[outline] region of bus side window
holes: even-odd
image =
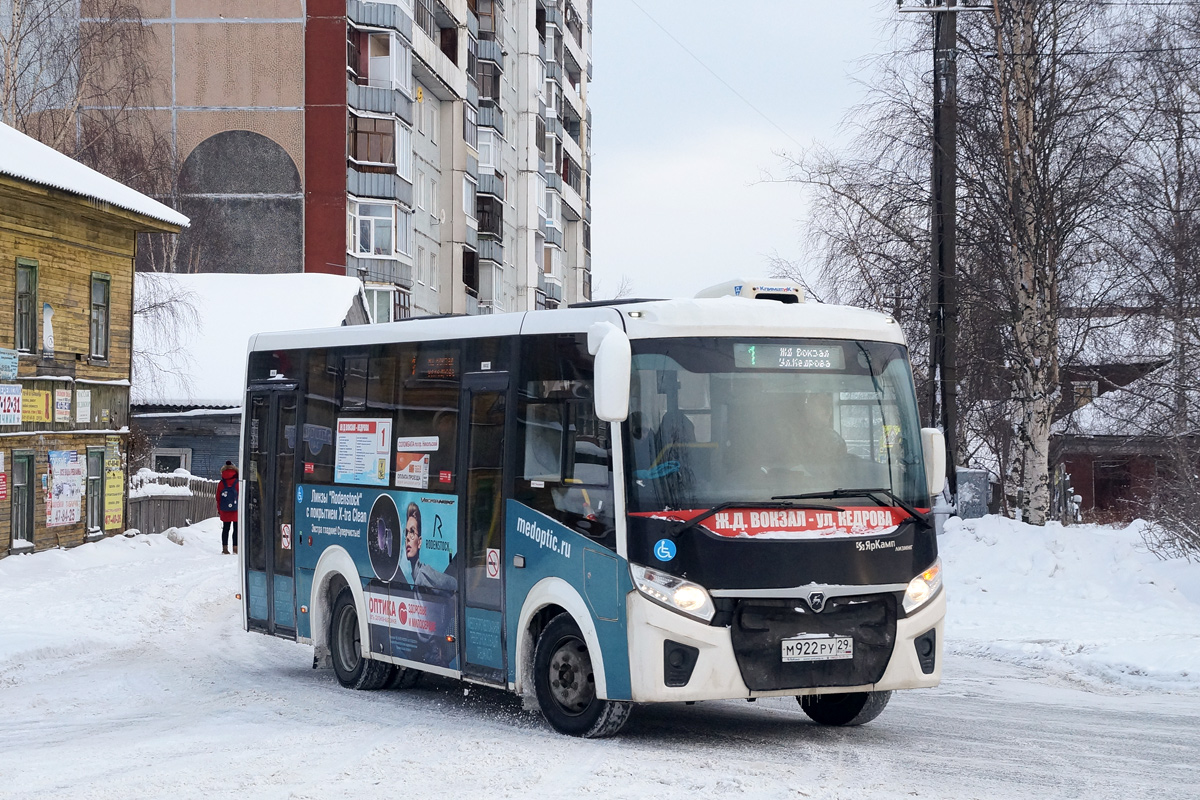
[[[335,455],[336,398],[340,381],[339,357],[324,350],[314,350],[309,354],[305,398],[306,403],[302,439],[304,446],[298,455],[305,465],[304,474],[305,483],[332,484]],[[311,471],[306,467],[311,464]]]
[[[458,415],[461,381],[458,347],[435,342],[403,345],[397,367],[399,376],[396,399],[397,410],[394,488],[422,489],[433,492],[453,492],[457,484],[456,460]],[[407,447],[399,446],[406,441],[411,444]]]
[[[586,338],[582,335],[535,336],[523,342],[521,390],[518,406],[518,451],[520,460],[515,499],[609,547],[615,547],[612,481],[612,451],[608,425],[595,417],[592,395],[592,360],[586,349]]]

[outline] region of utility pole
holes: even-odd
[[[957,494],[957,380],[958,298],[956,264],[956,206],[957,60],[957,18],[959,12],[991,10],[991,6],[968,0],[961,6],[954,0],[924,0],[922,5],[904,7],[904,0],[898,0],[899,12],[931,13],[934,28],[933,121],[933,152],[931,176],[931,246],[929,387],[928,402],[931,425],[942,429],[945,438],[947,475],[951,497]]]

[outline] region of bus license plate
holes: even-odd
[[[853,638],[846,636],[813,635],[796,637],[782,640],[782,662],[791,662],[816,661],[853,659]]]

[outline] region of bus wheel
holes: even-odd
[[[363,654],[356,608],[352,591],[347,587],[340,592],[335,601],[330,623],[329,642],[334,670],[338,680],[343,687],[365,690],[380,689],[390,681],[395,669],[393,665],[371,659],[364,658]]]
[[[392,689],[406,690],[413,688],[419,684],[423,674],[420,670],[397,666],[393,676],[388,684],[387,688]]]
[[[891,691],[797,696],[797,699],[803,711],[812,719],[820,724],[830,726],[855,726],[864,724],[873,720],[884,710],[890,699]]]
[[[535,685],[539,707],[550,725],[561,733],[588,738],[600,738],[616,734],[629,718],[631,703],[601,699],[596,696],[591,657],[581,632],[569,614],[562,613],[552,619],[538,638],[534,655]]]

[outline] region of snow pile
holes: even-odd
[[[137,315],[133,324],[134,351],[150,356],[134,361],[131,403],[141,405],[236,407],[242,405],[249,339],[257,333],[341,326],[357,304],[365,308],[363,283],[354,277],[322,274],[160,274],[139,272],[135,276],[135,295],[138,305],[165,305],[176,299],[183,305],[177,310],[185,320],[169,313]]]
[[[1144,549],[1139,521],[1124,529],[1091,525],[1035,527],[995,516],[974,520],[949,519],[939,543],[949,594],[946,635],[949,652],[1021,665],[1092,688],[1119,687],[1124,689],[1177,691],[1200,689],[1200,564],[1160,560]]]

